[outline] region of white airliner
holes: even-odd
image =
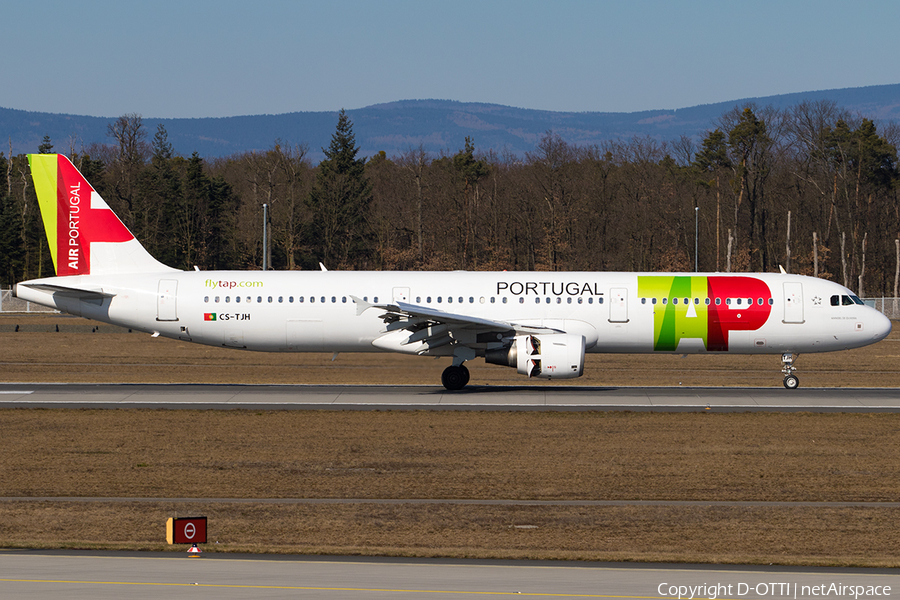
[[[179,271],[159,263],[140,244],[65,156],[36,154],[29,160],[57,276],[17,283],[15,296],[82,317],[175,339],[248,350],[294,352],[389,352],[453,358],[441,377],[445,388],[459,390],[470,380],[464,363],[481,356],[489,363],[510,366],[529,378],[566,379],[582,376],[585,353],[681,353],[781,354],[785,388],[798,387],[793,358],[800,353],[844,350],[875,343],[890,334],[892,322],[841,285],[820,279],[788,274],[700,274],[608,272],[491,272]]]

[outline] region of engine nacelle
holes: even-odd
[[[485,362],[515,367],[519,373],[530,377],[564,379],[580,377],[583,373],[585,349],[585,339],[583,335],[559,333],[542,335],[526,335],[516,336],[509,347],[487,351],[485,358]]]

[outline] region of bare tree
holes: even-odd
[[[131,113],[122,116],[108,126],[108,135],[116,141],[113,159],[107,166],[107,182],[111,187],[115,198],[108,199],[128,227],[134,231],[136,223],[143,217],[144,207],[136,205],[138,180],[141,172],[150,154],[142,119],[139,114]]]
[[[416,221],[415,227],[419,262],[424,262],[423,219],[423,190],[428,186],[424,181],[425,170],[430,161],[423,145],[421,144],[416,148],[410,148],[396,160],[413,178],[415,185],[416,211],[415,209]]]

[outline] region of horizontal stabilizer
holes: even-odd
[[[49,284],[19,284],[31,288],[46,292],[83,300],[111,298],[116,295],[104,292],[100,289],[90,289],[78,288]]]

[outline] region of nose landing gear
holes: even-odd
[[[794,356],[792,353],[784,353],[782,356],[782,362],[783,366],[782,371],[785,375],[783,382],[786,389],[796,389],[799,385],[799,378],[793,373],[797,368],[793,366]]]

